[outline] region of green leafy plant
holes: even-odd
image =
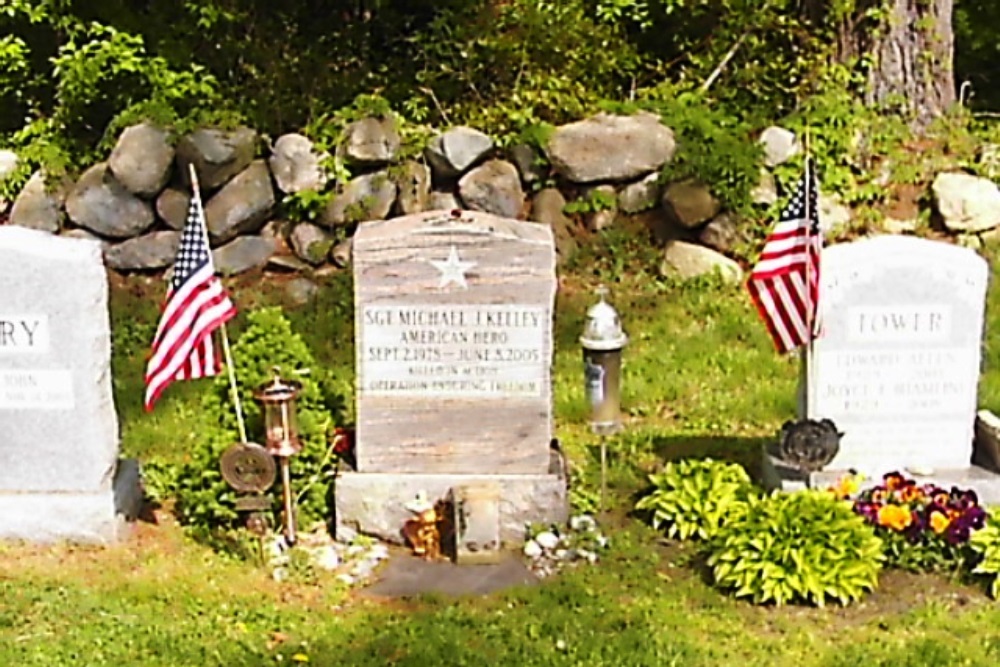
[[[735,597],[748,597],[758,604],[773,602],[778,605],[800,600],[822,607],[828,598],[844,604],[858,600],[867,592],[875,588],[882,565],[882,542],[860,516],[853,513],[849,505],[830,493],[816,490],[791,493],[776,493],[750,503],[745,514],[723,526],[709,546],[710,554],[707,561],[716,586],[734,591]]]
[[[650,475],[654,490],[638,501],[635,508],[648,513],[653,527],[667,526],[667,534],[672,537],[709,539],[716,535],[720,528],[746,511],[747,504],[756,492],[747,473],[741,465],[708,459],[686,459],[666,464],[661,472]]]
[[[994,508],[989,512],[985,527],[973,533],[969,543],[971,548],[980,559],[972,571],[973,574],[985,576],[991,582],[989,586],[990,595],[996,599],[1000,599],[1000,509]]]
[[[596,189],[592,189],[582,196],[566,204],[563,208],[563,212],[569,215],[576,214],[584,214],[597,212],[614,209],[617,204],[617,198],[615,194]]]

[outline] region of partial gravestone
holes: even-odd
[[[112,393],[107,281],[98,242],[53,236],[39,231],[7,226],[0,228],[0,291],[4,296],[0,311],[0,538],[42,542],[55,541],[110,542],[124,536],[124,518],[135,518],[141,499],[137,464],[119,460],[118,424]]]
[[[825,248],[821,264],[821,313],[823,334],[815,343],[808,397],[803,396],[814,419],[830,418],[843,434],[838,453],[824,471],[812,475],[812,484],[825,487],[851,468],[877,482],[887,472],[898,471],[943,485],[972,486],[985,501],[1000,502],[1000,479],[972,465],[974,430],[988,272],[987,262],[971,250],[945,243],[903,236],[884,236]]]
[[[411,516],[405,506],[421,491],[433,502],[445,501],[452,489],[494,484],[499,487],[500,539],[509,545],[523,542],[525,523],[557,523],[567,520],[566,480],[561,456],[552,449],[552,317],[556,287],[554,242],[549,227],[467,210],[458,216],[451,212],[435,212],[361,224],[353,238],[357,351],[357,471],[339,475],[335,490],[338,539],[346,539],[357,531],[400,542],[403,525]]]

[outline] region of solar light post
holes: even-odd
[[[262,407],[265,431],[265,445],[268,452],[278,459],[281,474],[283,489],[284,521],[284,534],[289,547],[296,543],[295,509],[290,482],[289,457],[301,451],[302,445],[299,437],[295,401],[302,389],[299,383],[283,380],[276,370],[272,381],[263,385],[253,394],[254,398]]]

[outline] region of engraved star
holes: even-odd
[[[452,244],[447,260],[442,261],[432,260],[428,260],[431,264],[441,272],[441,280],[438,288],[443,288],[453,283],[464,289],[468,287],[465,274],[473,267],[476,266],[476,262],[466,262],[460,261],[456,247]]]

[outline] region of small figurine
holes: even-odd
[[[410,503],[406,505],[406,509],[415,514],[414,518],[407,521],[404,526],[403,533],[413,549],[414,554],[428,560],[437,559],[440,555],[440,533],[438,525],[438,514],[433,504],[429,502],[425,492],[420,491]]]

